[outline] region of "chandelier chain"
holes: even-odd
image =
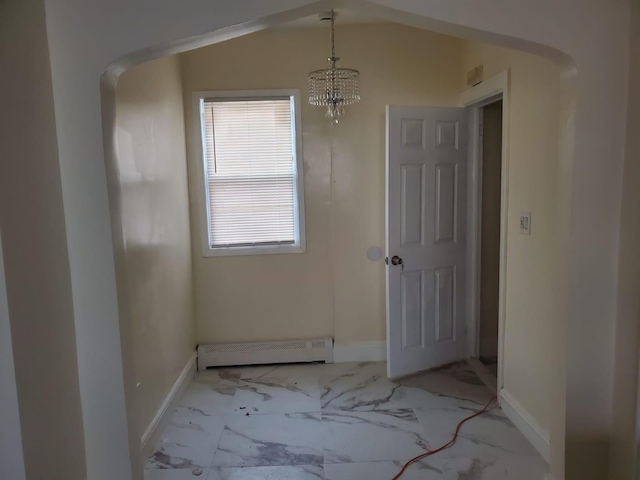
[[[335,15],[333,10],[331,10],[331,60],[334,67],[336,66],[335,44]]]

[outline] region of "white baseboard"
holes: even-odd
[[[376,341],[372,342],[358,342],[346,344],[334,344],[333,359],[335,363],[352,362],[369,362],[386,361],[387,357],[387,346],[386,341]]]
[[[550,461],[550,443],[548,433],[514,397],[503,388],[500,392],[500,404],[503,411],[506,415],[529,441],[538,451],[548,464]],[[552,478],[547,475],[547,479]]]
[[[141,446],[142,454],[144,459],[148,458],[153,452],[155,446],[172,410],[176,407],[180,398],[188,386],[192,377],[195,375],[196,367],[197,353],[193,352],[187,363],[174,384],[151,422],[141,437]]]

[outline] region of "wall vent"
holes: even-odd
[[[296,340],[260,342],[198,345],[198,370],[204,370],[208,367],[221,366],[267,364],[284,363],[313,362],[323,361],[327,363],[333,363],[333,339],[329,338],[322,339]]]

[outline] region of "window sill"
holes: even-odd
[[[210,248],[204,250],[203,257],[216,257],[233,256],[256,255],[287,254],[294,254],[305,253],[306,249],[303,245],[288,245],[276,246],[270,245],[268,246],[229,247],[212,249]]]

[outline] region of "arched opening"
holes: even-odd
[[[313,5],[222,31],[215,32],[210,35],[135,53],[111,65],[105,72],[102,83],[104,126],[106,142],[105,147],[112,215],[112,226],[118,278],[124,278],[122,274],[126,269],[124,265],[119,264],[117,252],[125,248],[121,243],[125,237],[122,230],[122,223],[118,221],[118,213],[121,208],[119,191],[122,187],[115,130],[117,125],[116,98],[116,82],[120,75],[136,64],[156,58],[222,42],[229,39],[247,35],[259,30],[275,26],[325,10],[330,5],[324,1]],[[476,32],[424,18],[417,17],[394,10],[362,3],[346,2],[340,6],[351,11],[409,26],[470,39],[485,41],[535,53],[558,62],[565,62],[562,66],[566,72],[570,70],[569,63],[561,54],[541,46],[480,32]],[[126,331],[128,324],[127,319],[131,308],[129,295],[126,286],[118,281],[118,293],[125,371],[131,376],[126,380],[128,384],[128,403],[136,396],[134,386],[136,382],[131,369],[133,360],[131,337]],[[567,217],[569,205],[564,211],[560,211],[557,217],[550,218],[549,223],[543,221],[533,227],[547,230],[547,241],[553,238],[559,245],[553,252],[554,258],[562,258],[562,248],[568,237]],[[571,170],[571,159],[570,150],[560,149],[556,158],[562,184],[558,188],[563,191],[557,198],[567,198],[571,193],[565,189],[571,184],[567,180]],[[572,93],[564,90],[561,104],[567,108],[559,113],[563,124],[571,119],[575,107],[570,97]],[[133,429],[131,422],[135,420],[134,410],[130,408],[129,428],[137,432],[129,437],[135,446],[139,438],[139,429]],[[555,394],[548,397],[555,396],[564,384],[564,372],[553,378]],[[568,135],[563,129],[557,142],[561,145],[571,145],[572,139],[561,137]],[[566,273],[560,270],[556,272],[558,280],[557,288],[561,290]],[[511,202],[515,212],[529,208],[526,204],[519,204],[517,199]],[[562,312],[567,308],[557,303],[549,303],[546,308]],[[555,352],[554,360],[563,362],[560,341]],[[487,62],[482,53],[475,52],[472,62]],[[521,314],[512,302],[512,317]],[[333,137],[333,141],[346,142],[347,140]],[[523,272],[516,270],[512,275],[521,276]],[[526,103],[511,108],[527,108]],[[344,184],[338,183],[337,188],[349,188]],[[564,76],[565,86],[572,80]],[[349,224],[349,217],[345,216],[342,221]],[[516,142],[524,149],[531,147],[526,145]],[[526,129],[526,124],[520,123],[519,128]],[[342,173],[364,173],[362,170]],[[553,222],[557,223],[557,228],[550,227]],[[509,157],[514,158],[515,152],[511,151]],[[329,182],[334,185],[333,177]],[[140,463],[139,457],[134,463]],[[513,225],[513,217],[509,220]],[[459,88],[460,93],[465,88]],[[343,254],[348,255],[348,249]],[[514,368],[520,368],[514,363]],[[510,236],[516,235],[511,231]],[[521,171],[521,175],[528,175]],[[336,335],[335,328],[332,333]],[[360,327],[352,327],[356,330]]]

